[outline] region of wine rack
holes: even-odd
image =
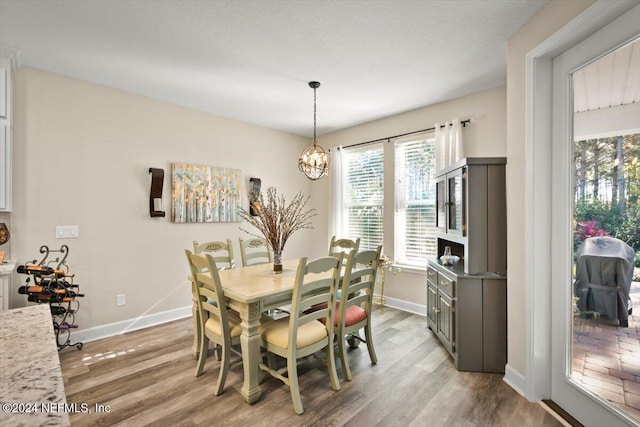
[[[75,316],[78,311],[80,304],[77,298],[85,296],[79,292],[79,285],[72,282],[76,274],[69,273],[69,268],[66,262],[69,252],[68,245],[63,245],[57,250],[53,250],[44,244],[40,249],[40,253],[44,255],[40,262],[36,259],[23,265],[17,266],[17,272],[26,275],[25,284],[18,289],[18,293],[27,295],[27,301],[42,304],[49,304],[52,317],[54,330],[59,351],[66,347],[75,346],[79,351],[84,346],[82,342],[71,343],[71,331],[79,327],[75,322]],[[62,256],[57,256],[53,259],[48,259],[52,253],[58,253]]]

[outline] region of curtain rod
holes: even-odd
[[[370,144],[383,141],[411,135],[425,132],[434,131],[436,127],[432,127],[426,129],[418,130],[402,134],[395,135],[391,136],[368,141],[347,145],[342,146],[343,149],[348,148]],[[471,119],[467,119],[460,122],[464,128],[467,123],[471,123]],[[445,125],[441,125],[440,128],[446,127]]]

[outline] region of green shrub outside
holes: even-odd
[[[609,206],[609,204],[600,200],[584,200],[577,202],[574,209],[576,225],[586,221],[596,221],[598,227],[604,230],[611,236],[619,239],[623,241],[633,248],[636,253],[640,252],[640,207],[637,203],[630,205],[624,210],[619,206]],[[636,255],[636,266],[640,267],[640,257]]]

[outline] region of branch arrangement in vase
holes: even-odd
[[[311,219],[317,215],[314,208],[306,208],[310,197],[298,192],[288,205],[284,195],[278,193],[275,187],[269,187],[266,191],[266,197],[261,193],[257,194],[252,193],[250,199],[254,201],[252,207],[257,216],[252,216],[249,211],[241,208],[239,214],[243,219],[258,229],[262,236],[240,228],[249,234],[258,237],[264,237],[271,247],[274,254],[274,272],[282,271],[282,253],[286,243],[292,234],[301,229],[313,229]]]

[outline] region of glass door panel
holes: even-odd
[[[448,220],[448,229],[449,233],[463,235],[463,220],[464,216],[463,207],[463,170],[462,168],[448,175],[448,194],[449,198],[448,209],[449,213]]]
[[[447,211],[446,188],[445,189],[446,181],[446,176],[443,176],[436,179],[436,228],[442,232],[446,232],[447,218],[446,220]]]

